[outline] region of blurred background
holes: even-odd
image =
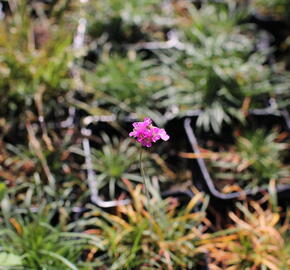
[[[290,0],[28,0],[0,0],[0,269],[45,269],[49,270],[82,269],[178,269],[287,270],[290,266],[289,224],[290,178],[290,72]],[[165,128],[171,138],[168,142],[158,143],[144,152],[144,165],[152,199],[146,200],[140,172],[139,155],[140,147],[128,136],[134,121],[143,121],[144,117],[150,117],[158,127]]]

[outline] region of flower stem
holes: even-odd
[[[140,166],[141,174],[145,188],[145,193],[147,198],[148,210],[150,209],[149,205],[150,203],[149,186],[149,184],[145,175],[144,170],[142,159],[143,151],[143,150],[141,147],[140,154]]]

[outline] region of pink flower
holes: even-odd
[[[145,118],[143,122],[134,122],[133,124],[134,130],[128,134],[130,135],[128,136],[137,138],[137,141],[141,143],[142,146],[151,147],[153,142],[155,142],[161,139],[165,141],[166,141],[170,138],[169,137],[164,129],[159,129],[159,128],[152,125],[152,120],[149,118]]]

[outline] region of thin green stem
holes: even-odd
[[[146,178],[143,166],[142,158],[143,150],[141,147],[140,152],[140,168],[141,174],[145,188],[145,192],[147,199],[147,208],[150,215],[153,216],[153,213],[151,211],[150,202],[149,185],[148,179]],[[153,227],[151,222],[149,219],[149,222],[150,230],[153,231]]]
[[[141,174],[145,188],[145,192],[147,199],[148,211],[150,208],[149,206],[150,202],[149,185],[149,183],[147,181],[147,179],[145,175],[142,159],[143,151],[143,150],[141,147],[140,154],[140,166]]]

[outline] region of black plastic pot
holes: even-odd
[[[246,197],[250,197],[254,199],[260,197],[264,194],[268,192],[267,188],[248,189],[241,192],[234,192],[227,194],[221,192],[217,190],[213,182],[213,180],[203,159],[201,158],[197,158],[192,160],[192,164],[193,180],[195,186],[200,190],[205,192],[210,195],[213,202],[217,202],[216,206],[222,206],[226,204]],[[200,152],[197,139],[193,130],[192,124],[193,120],[192,118],[186,118],[184,121],[184,126],[189,142],[192,151],[196,154],[200,154]],[[286,185],[278,185],[276,190],[278,199],[284,201],[290,201],[290,184]],[[265,113],[265,110],[257,111],[251,113],[255,116],[259,115],[263,118],[267,126],[267,121],[273,114],[269,113]],[[286,119],[282,112],[280,118],[284,120],[284,128],[290,131],[289,119],[287,117]],[[278,117],[277,115],[274,117]]]

